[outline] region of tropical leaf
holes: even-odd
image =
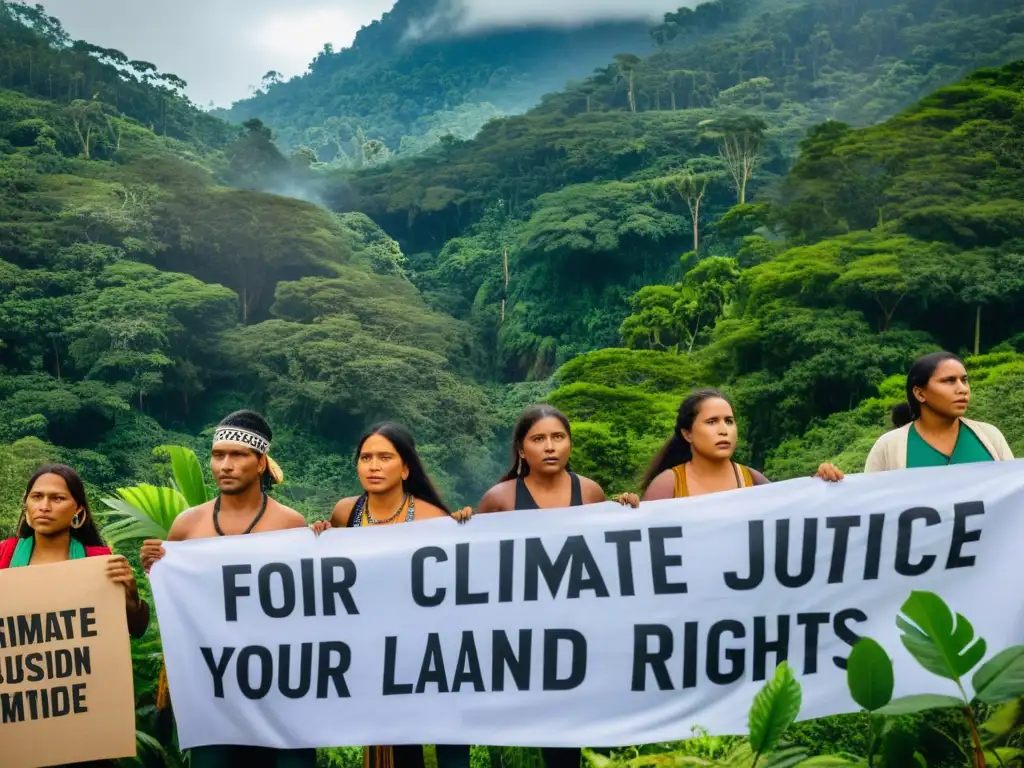
[[[976,697],[983,702],[990,705],[1000,704],[1024,696],[1024,645],[1017,645],[1006,649],[990,659],[977,670],[972,679],[972,683]]]
[[[750,746],[756,755],[763,755],[773,750],[782,735],[797,718],[802,702],[802,692],[800,684],[794,678],[791,667],[785,661],[776,667],[773,679],[767,683],[756,696],[749,713]]]
[[[798,768],[863,768],[868,765],[865,758],[849,758],[833,755],[822,755],[809,758],[798,764]]]
[[[913,714],[929,710],[954,707],[961,709],[966,705],[963,700],[953,696],[934,694],[918,694],[899,698],[892,701],[887,705],[877,710],[878,714],[890,716]]]
[[[979,729],[986,732],[991,738],[997,740],[1009,736],[1014,730],[1022,713],[1022,707],[1024,700],[1015,700],[1003,704],[997,707],[985,721],[979,725]]]
[[[872,639],[866,637],[860,639],[854,646],[847,660],[847,682],[850,693],[855,702],[870,713],[879,709],[891,701],[894,688],[894,674],[892,662],[881,645]]]
[[[997,766],[1008,766],[1012,761],[1016,761],[1024,758],[1024,749],[1009,747],[1000,747],[993,750],[984,750],[985,763],[987,768],[994,768]]]
[[[924,668],[941,677],[957,681],[979,663],[985,654],[986,644],[983,638],[975,636],[974,629],[970,622],[959,613],[954,613],[937,594],[926,591],[913,591],[901,609],[902,615],[895,620],[902,633],[901,639],[905,647]]]
[[[771,753],[763,762],[759,764],[758,768],[795,768],[803,763],[807,756],[806,750],[803,747],[795,746],[783,749],[779,749]]]
[[[186,500],[176,489],[143,484],[117,490],[118,498],[105,498],[102,502],[114,512],[108,515],[116,519],[103,527],[104,538],[111,545],[134,539],[145,538],[166,539],[175,518],[188,507]]]
[[[165,452],[170,458],[175,487],[184,497],[189,507],[198,506],[210,500],[209,490],[205,484],[202,467],[195,453],[187,447],[174,445],[160,446],[156,451]]]

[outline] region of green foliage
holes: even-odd
[[[847,679],[850,693],[855,702],[868,712],[879,710],[891,701],[894,687],[894,675],[892,661],[877,642],[869,638],[861,638],[854,646],[847,660]]]
[[[801,688],[794,678],[792,670],[785,661],[776,667],[773,679],[765,685],[755,698],[750,713],[749,722],[750,732],[749,737],[751,749],[755,752],[755,766],[758,756],[766,754],[774,750],[783,734],[795,721],[799,713],[802,702]]]
[[[25,494],[25,483],[39,466],[55,459],[56,449],[35,437],[25,437],[8,444],[0,444],[0,538],[13,537],[22,512],[22,500]]]
[[[969,621],[959,613],[953,613],[937,594],[925,591],[914,591],[902,607],[902,615],[897,618],[897,625],[902,633],[900,639],[906,648],[922,666],[934,674],[956,681],[976,666],[985,655],[986,645],[983,638],[975,637],[973,628]]]
[[[12,180],[0,208],[0,440],[7,444],[28,436],[53,444],[111,499],[118,489],[137,483],[159,484],[167,480],[148,458],[153,449],[172,443],[200,449],[192,437],[236,407],[266,408],[280,436],[275,453],[290,480],[277,491],[310,516],[319,517],[357,482],[347,461],[335,461],[371,422],[386,417],[409,421],[452,503],[476,501],[495,475],[490,397],[472,378],[484,365],[470,325],[430,308],[409,279],[407,261],[398,244],[362,213],[335,214],[303,200],[216,185],[216,177],[259,188],[295,182],[275,162],[265,131],[256,124],[222,156],[206,154],[109,117],[120,133],[119,147],[84,158],[73,122],[59,107],[0,91],[0,134],[25,146],[0,155],[0,184]],[[310,422],[289,439],[290,430],[313,410],[341,417],[340,423]],[[200,499],[197,473],[178,487]],[[44,137],[54,137],[45,154],[35,151]],[[438,389],[448,393],[441,403],[430,395]],[[461,425],[448,418],[453,412],[466,415]],[[400,393],[409,386],[418,395],[411,400]]]
[[[1021,239],[1024,156],[1024,68],[1006,62],[1024,55],[1020,5],[1006,0],[853,0],[847,3],[720,0],[670,14],[653,33],[659,50],[646,58],[626,53],[618,24],[572,34],[531,30],[391,47],[422,5],[405,0],[346,52],[325,51],[301,79],[267,78],[263,92],[231,111],[245,126],[233,128],[189,106],[176,79],[110,51],[75,42],[39,9],[0,2],[0,529],[14,529],[26,476],[45,459],[72,462],[111,511],[106,534],[129,555],[137,537],[164,534],[177,512],[208,497],[201,464],[211,426],[230,409],[252,406],[269,414],[286,480],[273,493],[314,520],[358,486],[349,452],[370,421],[396,417],[413,428],[430,471],[451,504],[474,503],[499,474],[515,419],[526,404],[547,400],[570,414],[574,429],[573,466],[612,493],[635,489],[639,472],[673,429],[678,403],[695,386],[719,385],[735,403],[742,439],[738,458],[779,479],[810,474],[823,459],[857,472],[901,393],[908,360],[941,346],[966,354],[974,388],[970,416],[997,424],[1019,453],[1024,447],[1024,259]],[[862,765],[869,752],[887,766],[949,763],[949,747],[968,744],[962,696],[888,700],[893,686],[883,671],[856,677],[855,701],[875,714],[787,725],[795,681],[773,682],[759,698],[755,741],[709,738],[587,756],[596,765],[792,765],[814,752],[809,764]],[[1014,760],[1019,748],[1020,654],[1011,648],[985,662],[960,618],[916,597],[904,619],[907,648],[957,682],[974,669],[975,708],[1004,701],[979,728],[985,759]],[[141,743],[152,763],[181,759],[149,710],[159,646],[152,638],[136,643]],[[492,118],[516,110],[592,54],[608,65],[514,118]],[[494,763],[533,765],[536,751],[494,749]],[[884,655],[864,641],[850,663],[878,667]],[[355,765],[354,750],[321,750],[323,765]],[[584,57],[560,54],[569,38],[595,44]],[[922,712],[881,721],[878,712]]]
[[[175,518],[188,507],[185,497],[174,488],[153,486],[148,484],[141,484],[137,486],[117,489],[118,498],[104,498],[102,502],[114,512],[108,514],[115,520],[103,527],[103,538],[112,546],[124,542],[142,539],[166,539]]]
[[[341,748],[327,748],[317,750],[316,768],[360,768],[363,764],[362,747],[343,747]]]
[[[223,146],[235,131],[227,124],[206,114],[189,102],[183,91],[187,84],[174,74],[160,72],[150,62],[130,60],[119,50],[102,48],[81,40],[72,40],[57,19],[47,14],[43,6],[4,1],[0,6],[0,49],[5,61],[0,77],[0,89],[9,89],[71,105],[68,111],[74,114],[84,157],[88,158],[91,135],[101,127],[110,105],[135,121],[158,133],[212,146]],[[32,125],[21,125],[22,140],[46,130]]]
[[[864,638],[859,641],[850,657],[848,684],[853,699],[874,714],[869,724],[872,736],[865,761],[858,758],[849,764],[871,766],[877,751],[881,759],[880,768],[895,768],[914,761],[921,766],[927,764],[914,739],[896,727],[895,717],[949,709],[960,712],[969,727],[969,748],[961,748],[972,768],[980,768],[1024,755],[1015,747],[1005,747],[1020,729],[1018,721],[1020,702],[1024,700],[1024,680],[1020,663],[1024,655],[1024,646],[1014,646],[998,653],[978,669],[974,675],[975,699],[968,697],[960,679],[977,666],[985,654],[985,640],[976,637],[968,619],[953,611],[937,594],[913,590],[896,619],[904,646],[921,666],[938,676],[955,682],[961,697],[938,694],[914,694],[891,701],[892,667],[887,655],[874,641]],[[979,725],[978,703],[1004,705],[991,712],[990,718]],[[884,691],[874,692],[864,677],[885,677]],[[876,749],[876,735],[881,737],[881,750]]]
[[[1024,695],[1024,646],[1013,646],[1002,651],[983,664],[975,673],[971,681],[975,695],[979,700],[989,705],[998,705]]]
[[[590,423],[584,421],[576,424],[573,429],[572,467],[574,471],[597,482],[610,495],[635,486],[635,468],[636,445],[629,437],[602,423]]]
[[[189,507],[198,506],[212,499],[213,495],[205,483],[202,468],[194,452],[183,446],[168,445],[159,447],[155,452],[166,453],[170,458],[175,489],[181,494]]]

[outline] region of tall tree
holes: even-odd
[[[627,81],[627,93],[629,109],[632,113],[636,114],[636,98],[634,86],[634,74],[641,61],[639,57],[633,54],[618,54],[614,58],[618,76]]]
[[[701,123],[708,129],[708,135],[719,141],[719,153],[732,181],[739,205],[746,204],[748,184],[763,161],[763,144],[767,124],[759,117],[747,115],[717,118]]]

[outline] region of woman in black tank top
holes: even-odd
[[[516,477],[515,498],[515,504],[514,509],[518,510],[535,509],[540,509],[526,484],[524,476]],[[579,506],[583,504],[580,478],[576,473],[567,470],[569,475],[571,484],[570,500],[568,506]]]
[[[591,479],[580,476],[570,470],[568,465],[572,446],[571,428],[567,417],[554,407],[547,405],[534,405],[524,411],[513,430],[512,461],[510,469],[482,498],[476,513],[482,513],[531,509],[556,509],[603,502],[608,499],[600,485]]]
[[[477,514],[481,513],[533,509],[556,509],[603,502],[608,500],[601,486],[591,479],[577,475],[568,468],[572,444],[570,424],[565,415],[549,405],[534,405],[524,411],[513,431],[512,465],[500,481],[485,494],[478,507]],[[580,768],[581,748],[542,748],[546,768]]]

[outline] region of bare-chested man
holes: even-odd
[[[216,428],[211,454],[212,473],[220,493],[215,500],[184,511],[176,518],[168,534],[168,541],[179,541],[301,528],[308,525],[302,515],[270,498],[267,493],[271,486],[282,479],[279,468],[268,455],[273,432],[260,414],[243,410],[228,415]],[[237,745],[215,745],[191,749],[190,768],[314,768],[317,754],[313,749],[280,750]],[[142,565],[148,575],[153,565],[166,554],[162,540],[145,540],[141,550]]]

